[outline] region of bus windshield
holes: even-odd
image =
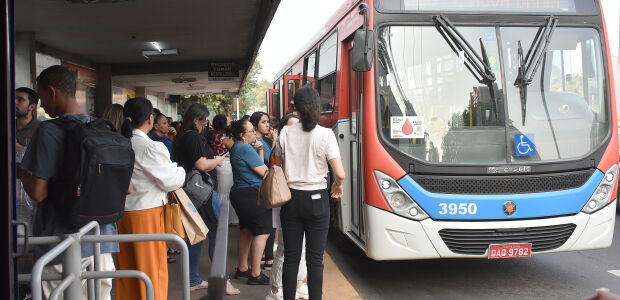
[[[610,128],[610,115],[606,101],[605,77],[599,32],[591,28],[556,28],[538,70],[527,88],[526,118],[523,123],[520,89],[514,85],[520,65],[518,51],[519,41],[525,51],[529,50],[539,27],[477,27],[457,26],[458,31],[471,44],[481,42],[486,50],[489,65],[496,78],[493,87],[480,83],[467,68],[465,52],[452,50],[434,26],[385,26],[379,29],[377,67],[378,111],[381,135],[393,147],[419,160],[438,163],[478,163],[499,164],[572,159],[586,155],[602,143]]]

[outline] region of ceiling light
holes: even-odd
[[[162,52],[162,48],[158,42],[151,42],[151,43],[156,50],[160,52]]]
[[[162,49],[161,51],[153,50],[144,50],[142,51],[142,55],[146,58],[150,57],[148,56],[167,55],[179,55],[179,53],[178,49]]]
[[[193,77],[185,78],[182,76],[181,76],[177,78],[172,78],[171,81],[175,83],[189,83],[197,81],[195,80],[197,79]]]

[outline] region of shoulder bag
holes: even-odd
[[[273,164],[267,171],[259,188],[258,193],[258,199],[257,204],[263,203],[264,207],[270,208],[279,207],[283,205],[291,199],[291,194],[282,167]],[[284,162],[284,149],[282,149],[281,161]]]

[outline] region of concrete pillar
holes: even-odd
[[[112,90],[111,69],[111,65],[98,65],[96,69],[97,71],[96,98],[95,96],[95,116],[101,116],[103,112],[107,106],[112,104]]]
[[[36,55],[35,37],[34,33],[28,32],[19,32],[15,34],[15,87],[25,87],[34,88],[36,77],[36,66],[35,53]]]
[[[156,93],[157,100],[157,104],[161,112],[167,116],[169,116],[169,105],[166,103],[165,98],[165,93],[161,92],[157,92],[159,93]]]
[[[147,96],[146,92],[146,88],[144,87],[136,87],[135,90],[136,97],[142,97],[146,98]]]

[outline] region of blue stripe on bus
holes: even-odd
[[[596,170],[589,180],[581,187],[573,189],[549,192],[522,194],[492,195],[448,194],[431,193],[425,190],[408,175],[397,181],[401,186],[429,215],[432,219],[439,220],[501,220],[535,218],[575,214],[581,210],[597,188],[604,176],[600,170]],[[450,214],[450,210],[444,210],[443,206],[448,206],[453,203],[469,209],[466,213],[460,215],[458,211],[454,214]],[[506,201],[513,201],[516,205],[516,212],[510,216],[504,215],[503,206]],[[476,206],[475,213],[471,214],[474,210],[473,204]]]
[[[343,120],[338,120],[336,124],[332,127],[332,130],[335,130],[340,124],[341,123],[345,123],[351,121],[348,119],[341,119]]]

